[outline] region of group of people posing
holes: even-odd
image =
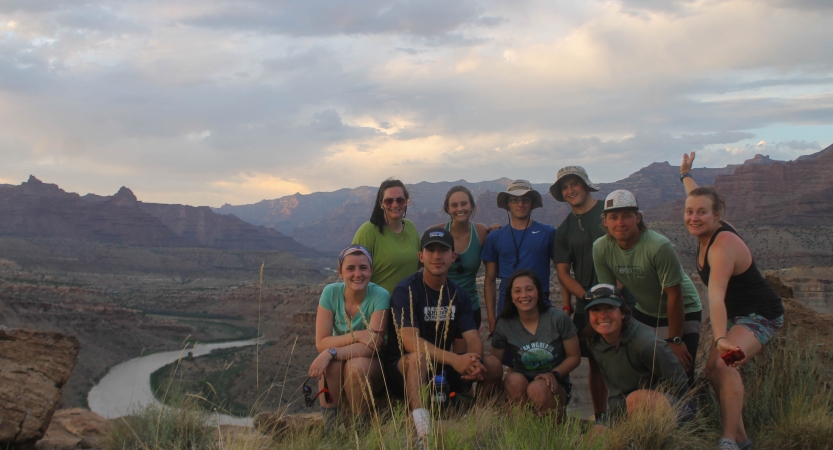
[[[560,169],[548,193],[570,206],[570,213],[557,228],[532,220],[532,210],[543,207],[542,197],[527,180],[514,180],[497,197],[497,206],[507,211],[508,224],[488,226],[471,221],[477,208],[472,193],[464,186],[453,187],[446,195],[442,208],[451,218],[420,233],[406,215],[410,195],[402,182],[389,178],[379,187],[370,220],[362,225],[338,259],[339,282],[327,286],[322,293],[316,320],[316,347],[320,353],[310,367],[309,376],[319,380],[319,398],[327,425],[335,421],[341,407],[360,417],[369,411],[372,396],[386,389],[390,396],[404,398],[410,409],[420,441],[430,433],[430,416],[420,392],[438,373],[457,394],[483,396],[503,389],[512,403],[529,403],[540,415],[552,411],[559,422],[571,397],[570,373],[587,357],[591,400],[599,430],[640,407],[690,421],[696,411],[688,391],[692,386],[702,318],[701,300],[668,238],[646,227],[635,196],[627,190],[613,191],[601,202],[590,195],[599,190],[582,167],[570,166]],[[680,179],[687,194],[684,215],[685,226],[698,242],[696,269],[708,291],[713,336],[705,372],[720,401],[723,429],[718,449],[753,449],[742,422],[743,384],[736,367],[754,357],[781,326],[784,310],[780,298],[761,276],[744,241],[725,219],[725,200],[713,187],[698,187],[691,175],[694,153],[683,155]],[[550,296],[551,261],[561,286],[560,304]],[[483,306],[475,282],[482,263],[485,267]],[[491,339],[489,352],[485,354],[479,331],[487,323]]]

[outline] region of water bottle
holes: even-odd
[[[445,406],[449,398],[450,388],[445,377],[445,372],[442,373],[435,376],[433,382],[433,399],[436,404]]]

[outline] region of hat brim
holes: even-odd
[[[508,211],[508,200],[510,196],[519,197],[529,194],[533,198],[532,209],[540,208],[543,207],[543,203],[541,195],[535,189],[527,190],[519,190],[517,189],[510,192],[505,191],[497,194],[497,206]]]
[[[621,299],[617,299],[608,297],[602,298],[595,299],[588,303],[585,307],[585,311],[590,311],[588,310],[592,307],[600,304],[604,304],[616,307],[620,307],[624,303]]]
[[[440,244],[453,250],[455,250],[454,249],[453,245],[450,245],[446,242],[442,240],[438,239],[431,239],[433,240],[429,240],[423,244],[422,243],[421,249],[423,249],[432,244]]]
[[[581,174],[575,173],[566,173],[556,179],[556,181],[549,187],[549,192],[553,198],[560,202],[566,202],[561,192],[560,182],[565,178],[569,176],[573,175],[577,177],[582,180],[587,187],[589,191],[593,192],[597,192],[601,189],[597,185],[593,183],[586,177]]]

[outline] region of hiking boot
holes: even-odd
[[[726,438],[722,438],[718,441],[717,450],[740,450],[737,444],[733,440]]]
[[[744,442],[740,443],[737,444],[740,449],[741,450],[755,450],[755,448],[752,443],[752,439],[748,439]]]

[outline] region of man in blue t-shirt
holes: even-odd
[[[389,321],[387,342],[382,358],[386,386],[389,394],[406,399],[412,412],[419,439],[424,442],[430,431],[430,418],[419,389],[429,383],[429,377],[443,373],[452,391],[462,393],[470,391],[472,381],[482,381],[481,392],[490,393],[502,377],[502,368],[495,358],[483,357],[483,345],[474,322],[471,302],[465,290],[447,278],[448,271],[457,256],[450,231],[440,228],[430,228],[423,234],[418,259],[425,266],[424,270],[404,279],[394,288],[391,298],[392,313]],[[458,337],[465,340],[468,353],[458,354],[452,352],[452,342]]]
[[[485,264],[484,296],[490,332],[494,330],[496,319],[503,307],[505,296],[505,282],[516,270],[527,269],[532,271],[541,279],[546,304],[551,305],[549,294],[550,262],[554,256],[553,251],[555,228],[532,220],[531,215],[533,209],[543,207],[541,195],[533,189],[531,183],[525,180],[515,180],[508,185],[506,191],[497,195],[497,206],[508,211],[509,225],[488,234],[480,257]],[[496,277],[501,279],[500,288],[496,290]]]

